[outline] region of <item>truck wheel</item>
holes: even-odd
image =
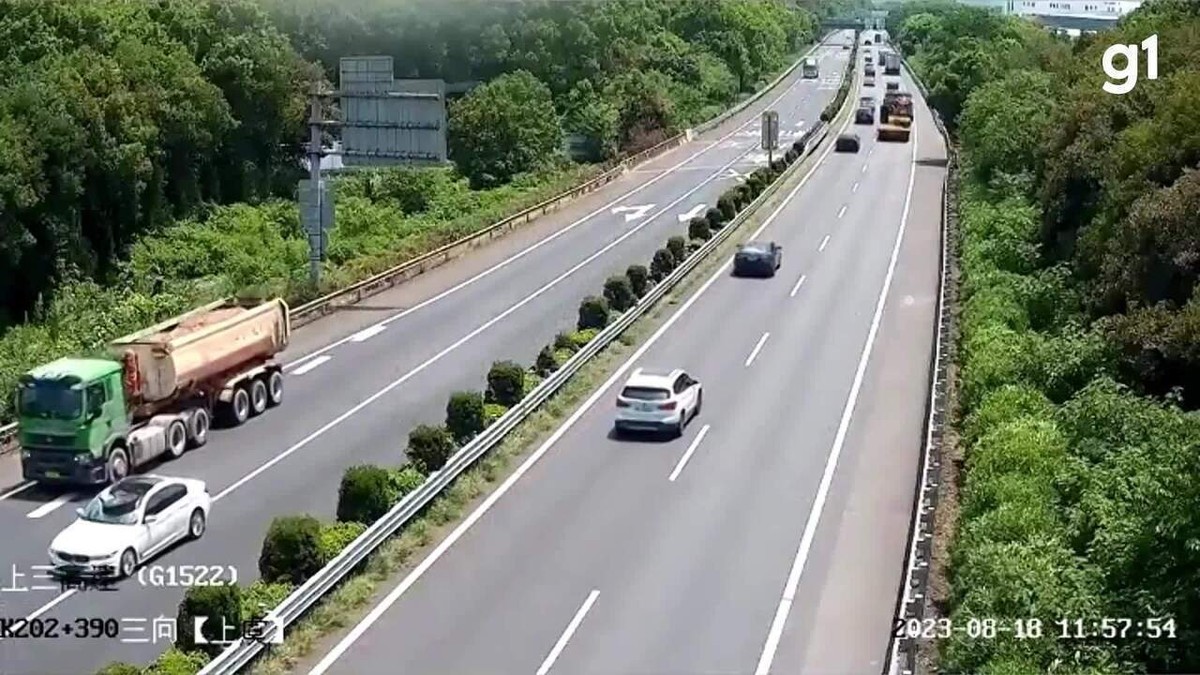
[[[267,381],[268,395],[268,407],[275,407],[281,404],[283,400],[284,384],[282,372],[276,370],[271,373]]]
[[[247,389],[243,386],[239,386],[234,389],[232,398],[230,402],[223,405],[223,416],[226,420],[229,426],[238,426],[244,423],[250,417],[250,397]]]
[[[204,408],[195,408],[192,412],[189,436],[189,443],[191,448],[199,448],[206,444],[207,440],[207,435],[211,426],[211,419],[208,410]]]
[[[261,414],[266,410],[268,403],[268,391],[265,382],[261,379],[254,379],[250,385],[250,406],[252,415],[257,416]]]
[[[129,473],[129,461],[126,452],[123,448],[114,448],[110,454],[107,463],[107,472],[110,483],[115,483],[126,477]]]
[[[188,439],[187,430],[182,420],[175,420],[168,425],[165,431],[166,441],[168,452],[172,459],[181,457],[187,449],[187,441]]]

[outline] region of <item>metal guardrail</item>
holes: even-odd
[[[599,176],[503,219],[485,228],[367,278],[293,308],[290,313],[291,325],[295,328],[312,322],[345,306],[354,304],[442,265],[468,250],[478,246],[563,205],[614,181],[632,168],[690,140],[697,134],[709,131],[743,111],[781,83],[828,38],[828,33],[769,84],[756,92],[750,97],[709,121],[675,135],[651,147],[617,161]],[[0,455],[15,447],[17,423],[0,426]]]
[[[379,547],[432,502],[461,475],[501,442],[518,424],[535,411],[587,363],[616,339],[722,244],[769,199],[775,194],[791,175],[828,137],[831,127],[828,123],[819,122],[803,136],[805,151],[787,170],[733,219],[613,323],[595,336],[592,340],[489,427],[455,453],[441,470],[435,473],[349,544],[332,560],[264,617],[268,627],[259,640],[237,640],[200,671],[197,675],[233,675],[251,663],[276,637],[276,631],[284,631],[296,622],[374,553]],[[843,109],[852,99],[847,96]]]
[[[945,142],[948,162],[942,190],[941,241],[938,304],[935,316],[937,327],[931,363],[931,383],[922,451],[920,479],[915,488],[912,523],[909,532],[909,544],[905,562],[905,576],[897,600],[896,616],[898,620],[923,621],[930,607],[927,596],[932,556],[933,538],[948,409],[947,392],[949,367],[955,351],[955,308],[957,304],[957,289],[951,280],[956,265],[957,199],[954,176],[957,164],[956,151],[941,116],[931,108],[935,124]],[[884,675],[911,675],[916,671],[919,641],[911,636],[892,637]],[[928,100],[928,90],[907,61],[902,59],[903,64],[924,99]]]

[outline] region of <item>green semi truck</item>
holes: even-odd
[[[114,482],[152,462],[177,457],[206,443],[214,417],[228,426],[237,426],[283,401],[282,365],[274,358],[287,347],[290,336],[289,308],[281,298],[261,303],[221,300],[111,342],[108,358],[66,357],[33,369],[19,379],[15,398],[24,478],[49,484],[100,485]]]

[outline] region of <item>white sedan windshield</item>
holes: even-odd
[[[84,509],[81,518],[92,522],[112,524],[137,524],[139,500],[136,496],[125,493],[106,494],[102,493],[90,501]]]

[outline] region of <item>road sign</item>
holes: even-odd
[[[763,111],[762,118],[762,150],[772,151],[778,148],[779,134],[779,116],[777,111],[771,110]]]
[[[446,135],[447,118],[445,101],[446,85],[443,80],[398,80],[394,78],[393,59],[389,56],[342,57],[339,66],[340,84],[339,89],[340,107],[346,117],[342,123],[343,163],[348,166],[425,165],[443,163],[447,158]]]

